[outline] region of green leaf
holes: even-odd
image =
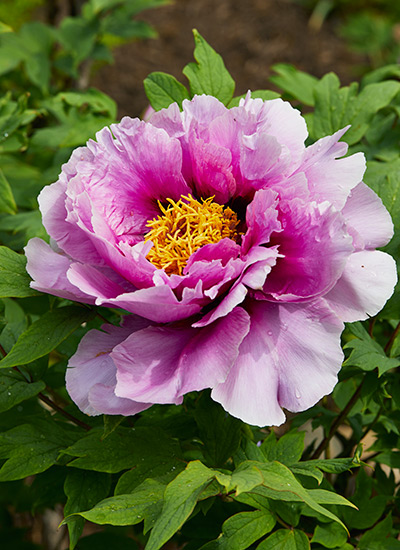
[[[264,477],[255,463],[248,462],[244,462],[230,475],[225,474],[218,472],[216,474],[216,478],[220,484],[226,488],[226,492],[229,493],[235,489],[235,497],[242,493],[246,493],[263,483]]]
[[[36,395],[40,392],[44,390],[46,386],[44,382],[42,381],[30,383],[24,378],[22,374],[12,369],[0,371],[0,413],[10,409],[15,405]]]
[[[15,214],[17,208],[13,194],[10,185],[5,176],[2,170],[0,168],[0,212],[11,214]]]
[[[304,440],[305,432],[294,432],[285,434],[276,442],[274,431],[266,438],[261,446],[261,449],[265,455],[268,461],[273,461],[275,460],[286,465],[290,465],[299,461],[302,455],[304,448]]]
[[[11,297],[16,297],[20,298],[38,295],[38,292],[31,288],[30,287],[31,280],[26,271],[26,257],[15,252],[4,246],[0,246],[0,298]]]
[[[0,434],[0,457],[8,459],[3,465],[0,470],[0,481],[8,481],[22,479],[28,476],[40,473],[46,470],[55,463],[60,450],[72,442],[71,432],[63,429],[54,421],[36,421],[36,425],[26,424],[22,425]]]
[[[131,538],[123,536],[114,532],[101,531],[81,538],[79,540],[79,550],[139,550],[139,547],[135,541]]]
[[[103,415],[104,429],[104,431],[101,439],[103,440],[111,434],[119,425],[125,418],[124,416],[118,415]]]
[[[223,523],[221,536],[217,539],[201,547],[201,550],[244,550],[273,529],[276,521],[273,515],[269,512],[265,510],[255,510],[257,511],[243,512],[234,515],[229,518]]]
[[[196,504],[198,497],[203,490],[212,480],[214,476],[213,471],[207,468],[199,461],[195,461],[189,463],[185,470],[178,475],[166,488],[164,496],[164,503],[160,517],[157,520],[152,530],[147,544],[144,550],[159,550],[174,534],[185,522],[192,512]]]
[[[83,92],[62,92],[53,98],[53,101],[60,101],[72,106],[80,108],[89,106],[94,113],[102,113],[109,116],[112,120],[117,117],[117,106],[115,101],[109,96],[99,90],[91,88]]]
[[[271,535],[257,546],[257,550],[310,550],[310,545],[307,536],[303,532],[298,530],[280,529]]]
[[[398,550],[400,547],[400,541],[393,539],[395,538],[390,537],[392,528],[392,518],[390,513],[384,520],[379,523],[372,529],[363,534],[358,544],[358,550]]]
[[[29,363],[49,353],[54,349],[80,326],[94,316],[95,312],[86,308],[75,306],[66,306],[48,312],[32,324],[20,337],[7,356],[0,361],[0,368],[12,367]]]
[[[120,495],[108,498],[97,503],[92,509],[80,512],[76,514],[87,520],[101,525],[108,524],[119,526],[138,524],[145,519],[150,527],[161,513],[165,485],[149,478],[133,491],[131,495]],[[64,523],[71,525],[76,518],[74,515],[65,518]],[[87,472],[82,472],[83,476]]]
[[[172,461],[181,455],[179,443],[158,429],[141,427],[133,428],[126,428],[118,427],[103,440],[103,428],[95,428],[86,436],[64,451],[64,453],[77,458],[68,464],[71,466],[86,469],[111,473],[115,473],[125,469],[132,468],[133,478],[129,485],[131,490],[138,485],[147,477],[152,477],[154,467],[165,468],[164,464],[167,463],[169,468]],[[123,489],[128,490],[127,483]]]
[[[400,468],[400,451],[396,451],[395,450],[391,451],[386,451],[379,454],[375,459],[377,462],[388,465],[392,468]]]
[[[197,31],[193,30],[195,44],[194,57],[198,63],[190,63],[184,67],[183,74],[188,78],[192,95],[199,94],[197,95],[206,94],[211,95],[217,98],[226,105],[232,99],[235,87],[235,83],[226,68],[222,59]]]
[[[357,325],[357,337],[349,341],[344,347],[344,349],[352,349],[351,353],[344,363],[345,366],[355,366],[360,368],[365,371],[371,371],[378,367],[379,377],[387,371],[400,365],[400,359],[391,358],[387,357],[381,346],[374,340],[370,336],[359,322]],[[350,326],[350,330],[354,330],[351,324]]]
[[[269,80],[285,92],[302,103],[309,106],[314,106],[314,97],[313,92],[315,87],[318,82],[318,79],[311,75],[302,71],[298,70],[293,66],[289,64],[282,63],[280,64],[275,64],[270,68],[278,74],[270,76]]]
[[[311,542],[320,544],[327,548],[336,548],[342,546],[346,543],[347,537],[347,533],[341,526],[336,523],[329,523],[325,524],[317,525]]]
[[[68,516],[72,514],[81,512],[94,506],[108,495],[110,488],[110,476],[106,474],[94,472],[76,470],[72,470],[67,475],[64,485],[64,489],[67,500],[64,510],[64,515]],[[76,521],[69,523],[68,526],[70,541],[70,550],[74,549],[77,542],[82,533],[84,522],[83,518],[76,518]]]
[[[392,81],[366,85],[358,95],[358,83],[353,83],[347,87],[340,88],[340,81],[334,73],[328,73],[316,85],[314,89],[315,101],[315,109],[311,134],[314,140],[333,133],[349,124],[352,126],[345,135],[344,140],[351,145],[358,142],[366,132],[373,117],[379,110],[388,105],[400,90],[400,83]]]
[[[143,82],[146,94],[152,107],[157,111],[161,109],[166,108],[172,103],[176,102],[181,107],[183,99],[190,99],[190,95],[185,86],[178,81],[171,75],[161,72],[152,72]]]
[[[199,400],[194,413],[194,417],[199,428],[200,436],[204,444],[204,453],[210,465],[214,467],[222,466],[237,449],[240,443],[242,422],[239,420],[227,414],[219,404],[211,400],[207,394],[203,394]]]

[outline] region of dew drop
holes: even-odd
[[[269,331],[266,333],[270,336],[272,336],[273,332],[272,334],[272,331]]]
[[[296,389],[295,392],[295,397],[298,399],[302,398],[301,397],[301,395],[298,389]]]
[[[8,132],[5,132],[4,135],[5,139],[6,138],[9,136]]]

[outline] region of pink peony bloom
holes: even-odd
[[[97,139],[76,150],[63,169],[58,181],[41,192],[39,199],[44,224],[53,241],[50,247],[40,239],[32,239],[25,248],[33,288],[65,298],[98,305],[123,308],[135,315],[127,316],[122,327],[104,326],[102,331],[92,330],[84,337],[67,370],[67,388],[73,400],[86,414],[134,414],[156,403],[180,403],[185,393],[212,387],[211,396],[230,413],[253,425],[279,425],[286,419],[282,408],[295,412],[309,408],[334,388],[343,357],[339,340],[345,321],[363,320],[378,312],[392,293],[396,280],[395,261],[388,255],[374,249],[388,243],[393,233],[391,218],[378,197],[362,181],[366,161],[361,153],[344,158],[348,145],[339,141],[346,128],[306,148],[307,127],[299,112],[281,100],[264,101],[248,97],[236,108],[228,109],[214,97],[202,96],[183,102],[183,113],[176,104],[152,115],[150,123],[128,118],[97,133]]]

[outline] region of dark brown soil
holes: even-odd
[[[292,0],[176,0],[173,4],[145,12],[140,18],[152,24],[158,31],[160,38],[129,43],[115,50],[115,65],[103,67],[94,77],[93,84],[114,98],[119,106],[119,116],[125,115],[136,116],[142,112],[148,104],[142,85],[143,80],[151,71],[163,71],[173,74],[180,82],[187,83],[181,72],[185,64],[192,60],[194,44],[191,30],[195,27],[223,58],[228,69],[237,83],[236,91],[238,95],[250,89],[272,88],[267,78],[272,74],[271,65],[282,62],[291,63],[300,69],[320,77],[327,72],[334,70],[345,84],[357,77],[357,66],[364,61],[361,57],[348,51],[344,43],[335,32],[335,20],[328,20],[318,32],[311,29],[308,23],[310,14]]]

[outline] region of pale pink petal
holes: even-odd
[[[238,355],[238,349],[249,328],[249,316],[244,310],[238,308],[208,328],[194,329],[187,325],[179,326],[149,327],[133,334],[113,350],[112,356],[117,366],[117,395],[141,401],[163,403],[173,403],[183,395],[191,391],[197,391],[214,385],[225,380],[230,368]]]
[[[378,313],[392,294],[397,280],[396,264],[391,256],[380,251],[370,251],[366,250],[352,254],[349,258],[344,269],[342,276],[332,290],[324,297],[331,308],[344,322],[351,322],[365,319]]]
[[[393,236],[393,224],[390,216],[379,197],[375,193],[375,192],[362,182],[353,189],[342,211],[342,213],[349,227],[356,232],[354,235],[354,243],[357,249],[373,249],[386,245]]]
[[[55,252],[49,245],[39,238],[34,238],[29,241],[24,250],[27,258],[27,265],[26,269],[32,278],[31,287],[39,291],[49,293],[66,299],[78,301],[86,303],[94,303],[94,297],[72,284],[67,277],[67,272],[71,265],[71,260],[62,253]]]
[[[247,231],[243,237],[242,246],[243,253],[246,254],[252,247],[268,243],[272,232],[279,232],[283,229],[278,217],[277,203],[278,205],[277,194],[273,191],[269,189],[255,192],[253,200],[248,206],[246,210],[246,219]]]
[[[318,202],[328,201],[339,210],[342,209],[352,189],[361,182],[365,171],[366,163],[363,153],[358,153],[345,158],[339,158],[346,154],[348,147],[346,143],[338,141],[346,131],[348,126],[332,135],[322,138],[305,150],[298,172],[304,172],[307,178],[312,199]]]
[[[240,346],[238,359],[231,370],[226,381],[214,388],[211,395],[213,399],[221,403],[228,412],[248,423],[259,426],[283,424],[285,417],[282,407],[295,412],[307,409],[332,390],[337,381],[337,374],[341,366],[343,355],[340,344],[340,335],[344,326],[327,306],[321,300],[312,304],[274,304],[266,302],[253,302],[249,311],[251,322],[250,332]]]
[[[94,330],[89,331],[83,338],[80,343],[77,351],[71,358],[68,365],[66,376],[67,389],[71,397],[82,411],[88,415],[113,414],[133,415],[149,407],[149,403],[141,403],[115,396],[116,374],[116,367],[110,355],[112,349],[133,332],[148,326],[148,321],[133,316],[126,319],[125,327],[117,327],[110,325],[103,325],[102,331]]]

